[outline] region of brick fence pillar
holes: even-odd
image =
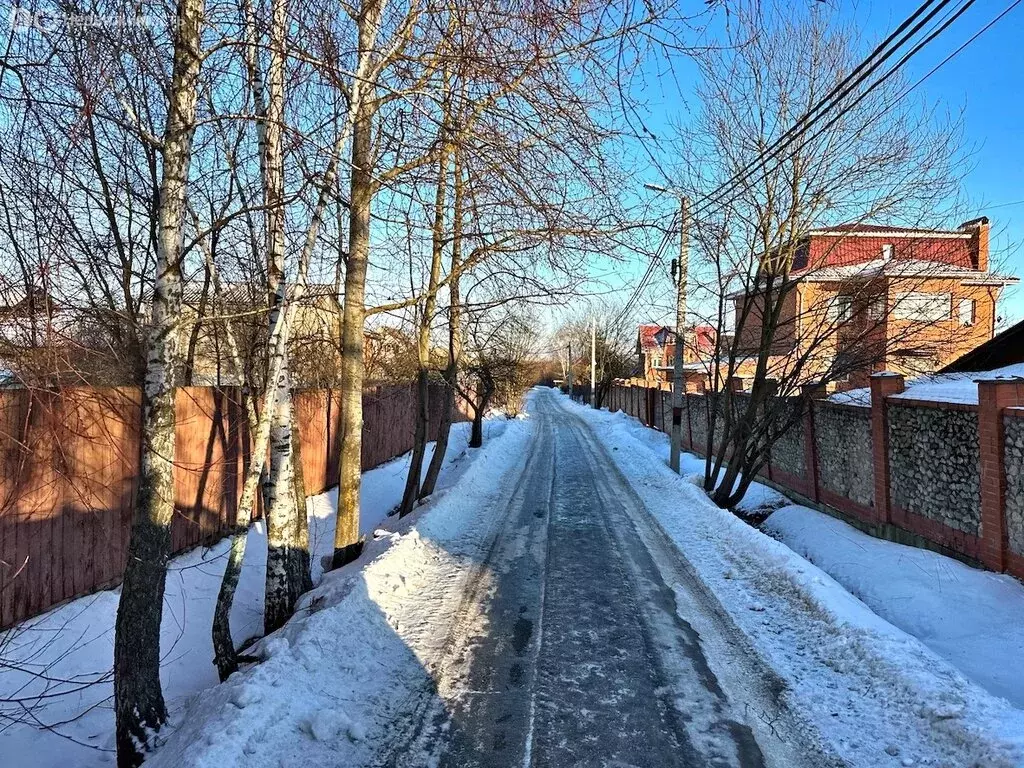
[[[881,522],[891,522],[890,499],[890,486],[888,418],[886,398],[904,391],[905,381],[902,375],[884,372],[871,375],[870,381],[871,403],[871,426],[873,457],[874,487],[874,510],[876,519]]]
[[[1024,379],[1020,378],[978,380],[978,427],[981,503],[981,536],[980,559],[986,567],[996,571],[1004,571],[1006,563],[1006,539],[1005,516],[1006,487],[1004,425],[1003,412],[1004,408],[1024,405]]]

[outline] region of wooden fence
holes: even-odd
[[[119,583],[125,561],[139,457],[140,392],[135,388],[66,388],[58,391],[6,390],[0,396],[0,629],[38,614],[62,601]],[[236,389],[191,387],[178,390],[175,471],[176,512],[172,527],[172,545],[175,552],[220,539],[236,523],[237,505],[250,452],[250,438],[240,394]],[[306,493],[318,494],[336,483],[340,445],[340,393],[336,390],[301,390],[294,394]],[[411,449],[415,422],[415,389],[407,384],[368,388],[363,397],[364,416],[362,466],[366,471]],[[431,417],[437,417],[444,394],[442,385],[430,385]],[[435,439],[440,425],[435,420],[430,426],[430,439]],[[461,407],[453,417],[464,422],[467,413]]]

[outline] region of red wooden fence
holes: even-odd
[[[0,629],[39,613],[62,601],[119,583],[126,555],[139,452],[139,390],[132,388],[66,388],[58,391],[5,390],[0,395]],[[238,389],[190,387],[178,390],[175,471],[176,514],[172,526],[172,545],[175,552],[218,539],[233,526],[251,442]],[[317,494],[336,484],[340,446],[340,393],[335,390],[305,390],[294,393],[306,493]],[[411,449],[415,424],[415,390],[410,385],[389,385],[365,391],[362,466],[365,471]],[[431,384],[431,440],[436,438],[444,387]],[[462,408],[453,415],[456,421],[467,420]]]

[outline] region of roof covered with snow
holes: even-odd
[[[933,261],[919,260],[880,259],[839,266],[825,266],[794,274],[795,278],[807,281],[839,281],[857,278],[895,277],[904,278],[949,278],[960,279],[967,283],[1000,284],[1018,283],[1019,278],[994,274],[987,272]]]

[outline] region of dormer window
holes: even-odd
[[[888,261],[892,259],[894,252],[894,247],[892,243],[887,243],[882,245],[881,249],[882,251],[882,258],[884,261]]]

